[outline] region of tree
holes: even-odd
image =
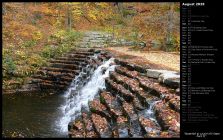
[[[169,10],[167,15],[168,17],[167,31],[166,38],[166,44],[170,44],[170,46],[172,42],[172,38],[173,26],[173,17],[174,7],[174,3],[170,3],[169,6]]]

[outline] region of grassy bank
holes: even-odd
[[[47,65],[47,60],[52,58],[61,56],[62,54],[67,52],[76,47],[76,44],[82,36],[81,32],[60,30],[54,33],[48,37],[47,41],[43,43],[43,42],[35,40],[29,40],[25,42],[19,46],[9,45],[11,46],[3,46],[3,57],[2,61],[3,71],[3,90],[5,91],[19,88],[25,83],[26,83],[30,76],[34,74],[41,66]]]

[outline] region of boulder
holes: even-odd
[[[175,72],[167,72],[160,74],[158,79],[160,83],[163,83],[168,86],[172,88],[179,88],[180,84],[180,74],[179,74]]]

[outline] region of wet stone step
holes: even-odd
[[[33,93],[37,93],[41,90],[39,86],[35,83],[28,83],[27,85],[23,85],[21,89],[18,90],[18,92],[27,93],[28,94]]]
[[[59,90],[63,90],[68,86],[60,85],[59,84],[55,86],[55,84],[47,83],[43,82],[45,83],[39,83],[39,85],[42,91],[43,90],[47,90],[52,89]]]
[[[54,77],[47,75],[46,76],[40,75],[35,75],[31,78],[38,79],[39,79],[51,81],[63,81],[70,82],[74,79],[73,78],[69,76],[58,77],[52,76]]]
[[[71,83],[70,82],[62,81],[52,81],[40,79],[32,79],[32,81],[36,81],[33,83],[46,83],[58,85],[59,84],[60,85],[67,86]]]
[[[95,126],[96,131],[101,138],[111,138],[112,136],[112,131],[110,125],[106,119],[106,118],[94,113],[92,113],[91,118],[93,122],[94,128]]]
[[[74,119],[76,120],[68,125],[69,137],[72,138],[81,138],[85,137],[85,130],[84,125],[81,119]]]
[[[143,134],[140,124],[138,120],[138,116],[135,111],[134,108],[133,104],[125,102],[123,102],[122,106],[124,110],[126,117],[127,115],[129,126],[129,133],[130,137],[136,138],[139,137],[143,137]]]
[[[136,71],[129,71],[126,67],[118,66],[115,68],[116,73],[117,72],[118,73],[126,76],[134,79],[135,78],[140,74]]]
[[[180,112],[180,96],[175,96],[175,97],[169,100],[169,104],[170,108],[178,112]]]
[[[96,64],[98,66],[102,64],[104,62],[99,60],[101,59],[91,59],[93,60],[89,63],[92,64]]]
[[[132,101],[134,106],[137,111],[140,111],[146,108],[141,104],[141,103],[137,96],[134,96],[133,101]]]
[[[129,130],[128,119],[124,116],[119,116],[116,120],[116,124],[117,122],[116,126],[113,131],[113,138],[126,138],[130,137]]]
[[[122,105],[125,115],[127,115],[127,116],[130,120],[134,120],[137,119],[137,114],[135,112],[133,104],[129,103],[124,101],[122,104]]]
[[[120,59],[116,59],[114,60],[116,64],[117,63],[119,65],[126,67],[130,70],[133,71],[137,71],[141,73],[146,73],[147,72],[146,69],[139,65],[133,64],[131,64],[126,61],[124,61]]]
[[[133,94],[134,93],[139,100],[141,105],[145,107],[149,107],[148,106],[147,98],[151,97],[151,95],[147,93],[139,86],[139,82],[137,80],[129,78],[125,76],[119,74],[115,72],[114,72],[112,73],[111,73],[110,77],[119,83],[124,85],[125,88],[130,90]],[[135,101],[137,101],[136,99]]]
[[[176,88],[175,89],[180,87],[180,79],[166,79],[165,81],[164,79],[164,84],[165,84],[170,87],[172,88]]]
[[[162,95],[161,99],[162,98],[165,102],[167,102],[172,99],[175,98],[180,100],[180,96],[173,93],[168,94]]]
[[[143,117],[145,116],[140,116],[139,119],[140,124],[146,133],[145,137],[150,138],[159,137],[161,130],[161,129],[154,121],[149,118]]]
[[[85,133],[86,133],[85,137],[88,138],[97,138],[98,136],[98,134],[97,134],[95,129],[93,125],[93,123],[90,117],[92,116],[90,116],[91,114],[86,112],[82,112],[82,118],[85,128]]]
[[[65,68],[75,70],[80,70],[81,66],[72,64],[68,64],[56,63],[51,63],[52,68],[53,67],[60,68]]]
[[[110,74],[110,78],[120,84],[125,85],[126,85],[127,80],[128,80],[130,79],[125,76],[123,76],[115,72],[111,72]]]
[[[64,57],[59,57],[55,59],[60,60],[67,60],[74,61],[85,62],[89,60],[85,58],[78,58]]]
[[[161,99],[157,97],[150,94],[149,94],[146,99],[146,101],[148,105],[149,108],[151,104],[152,103],[156,101],[160,100]]]
[[[143,137],[143,133],[141,128],[140,123],[138,119],[139,116],[135,113],[135,111],[134,107],[131,103],[123,102],[122,106],[126,115],[127,115],[129,122],[129,132],[131,137]]]
[[[154,105],[154,109],[155,115],[157,119],[158,122],[162,128],[162,130],[166,130],[171,131],[178,134],[179,136],[180,130],[180,116],[179,112],[177,112],[171,109],[165,104],[161,101],[159,102],[158,102]]]
[[[130,133],[129,131],[131,137],[136,138],[143,138],[143,135],[141,127],[139,122],[138,119],[130,119],[130,124],[129,129]]]
[[[120,103],[118,103],[117,99],[113,96],[112,95],[110,92],[102,91],[100,94],[100,99],[101,103],[105,104],[105,105],[109,110],[110,114],[115,118],[119,118],[118,117],[123,115],[123,113],[120,107]]]
[[[54,81],[41,79],[41,81],[39,81],[39,84],[43,83],[54,84],[58,85],[65,86],[69,85],[70,82],[64,81]]]
[[[73,73],[64,73],[52,71],[48,71],[40,70],[36,73],[43,76],[54,77],[59,78],[65,76],[69,77],[73,77],[76,75]]]
[[[79,70],[74,70],[68,69],[62,68],[64,69],[52,67],[41,67],[39,72],[41,73],[41,70],[43,75],[45,74],[45,71],[59,72],[64,73],[72,73],[77,74],[81,71]]]
[[[133,100],[134,96],[134,95],[120,84],[117,84],[117,83],[113,81],[108,78],[105,78],[106,88],[114,91],[118,94],[122,96],[126,101],[131,102]]]
[[[78,61],[64,60],[50,60],[49,62],[53,63],[57,63],[68,64],[80,65],[85,66],[88,64],[83,62]]]
[[[156,96],[161,97],[167,94],[171,94],[171,93],[167,87],[163,86],[156,82],[157,81],[151,78],[140,77],[139,80],[139,85],[143,88],[145,89],[143,90],[150,90],[150,93]]]
[[[94,100],[89,102],[89,107],[91,112],[94,113],[98,114],[104,117],[109,121],[111,121],[111,116],[108,111],[105,105],[104,105],[99,101],[101,100],[95,99]]]

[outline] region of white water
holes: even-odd
[[[84,73],[83,71],[74,79],[71,85],[66,92],[64,97],[66,100],[65,104],[61,106],[61,110],[63,115],[64,116],[60,119],[58,124],[61,129],[62,132],[67,132],[68,130],[68,123],[73,120],[78,116],[80,115],[80,113],[82,106],[86,107],[88,110],[88,102],[91,101],[98,92],[100,88],[103,89],[105,89],[105,78],[109,76],[109,71],[114,71],[115,67],[115,65],[110,65],[113,61],[114,63],[114,58],[112,58],[105,62],[94,71],[92,76],[90,79],[82,88],[81,85],[85,81],[81,81],[81,79],[79,79]],[[105,67],[106,70],[104,74],[102,72]],[[80,87],[81,87],[80,89],[77,88]],[[87,66],[88,68],[90,67],[88,66]]]
[[[157,123],[157,122],[154,115],[154,105],[159,102],[161,102],[161,100],[157,100],[159,101],[155,101],[151,102],[149,107],[145,112],[146,117],[147,116],[153,121]]]

